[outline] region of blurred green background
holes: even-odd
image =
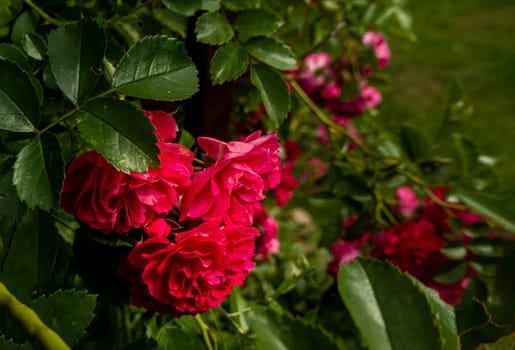
[[[499,159],[496,168],[500,182],[499,189],[515,189],[515,0],[450,0],[420,1],[412,0],[406,5],[413,18],[413,28],[417,38],[416,43],[392,36],[389,41],[393,53],[389,72],[392,78],[390,91],[386,92],[381,108],[382,119],[394,129],[405,121],[425,129],[432,138],[436,137],[449,100],[452,83],[456,75],[463,84],[464,91],[475,109],[448,133],[458,131],[468,136],[476,143],[481,154],[486,154]]]

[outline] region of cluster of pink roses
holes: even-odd
[[[307,55],[302,68],[290,73],[295,76],[298,83],[316,104],[330,112],[334,121],[342,125],[350,133],[353,138],[359,138],[359,134],[351,123],[351,118],[361,115],[368,108],[375,108],[382,100],[382,96],[379,90],[368,83],[367,79],[373,70],[370,64],[363,65],[357,73],[347,56],[343,56],[335,60],[326,52],[320,52]],[[372,48],[376,57],[378,69],[383,69],[388,66],[391,55],[389,48],[382,34],[377,32],[366,32],[362,38],[363,44]],[[321,126],[317,131],[317,140],[323,144],[328,142],[326,126]],[[347,89],[354,90],[357,85],[358,93],[349,100]]]
[[[155,126],[161,167],[149,169],[146,173],[124,173],[116,169],[95,151],[89,151],[75,158],[68,167],[61,198],[61,205],[67,212],[76,216],[84,225],[107,234],[123,234],[135,229],[143,229],[144,237],[131,251],[127,259],[120,264],[120,274],[130,282],[129,296],[133,304],[173,315],[195,314],[217,307],[235,286],[242,284],[252,268],[259,231],[252,226],[256,210],[266,190],[276,187],[281,177],[279,141],[275,133],[262,135],[258,130],[241,141],[226,142],[206,137],[198,137],[198,144],[210,158],[209,165],[194,173],[194,153],[176,142],[176,124],[172,116],[161,111],[145,112]]]
[[[428,198],[418,199],[413,190],[407,187],[401,187],[396,190],[399,205],[395,208],[406,221],[378,233],[366,233],[356,240],[350,241],[341,239],[332,246],[334,260],[328,266],[329,271],[335,276],[340,265],[351,261],[358,256],[365,255],[388,261],[399,267],[401,271],[406,271],[429,287],[438,291],[441,299],[450,304],[457,304],[469,282],[470,276],[476,273],[471,267],[461,278],[451,283],[440,283],[434,278],[452,261],[441,251],[450,239],[456,239],[465,240],[469,239],[465,234],[453,232],[449,222],[451,218],[458,219],[463,228],[476,224],[483,223],[483,219],[476,215],[467,211],[445,208]],[[444,188],[434,188],[431,193],[442,201],[446,201]],[[353,225],[354,217],[345,222],[344,226],[348,228]]]

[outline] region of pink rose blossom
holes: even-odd
[[[153,237],[137,244],[128,256],[129,266],[122,266],[120,273],[126,276],[131,283],[129,295],[133,305],[145,307],[156,311],[168,313],[176,316],[185,315],[193,315],[207,311],[219,305],[231,292],[233,287],[242,285],[255,264],[252,260],[254,255],[255,241],[259,233],[254,227],[219,226],[220,220],[203,223],[191,230],[177,234],[174,243],[163,237]]]
[[[325,99],[336,99],[340,96],[341,92],[341,89],[339,85],[335,83],[331,83],[331,84],[326,85],[322,88],[321,93],[321,97]]]
[[[374,49],[374,52],[377,59],[377,64],[379,69],[383,69],[388,66],[391,56],[391,52],[386,41],[384,37],[381,33],[375,32],[366,32],[363,36],[362,41],[364,44]]]
[[[156,217],[169,211],[178,203],[178,197],[190,183],[190,178],[193,173],[193,153],[183,146],[178,144],[170,143],[175,137],[176,124],[173,118],[164,112],[145,112],[156,126],[157,144],[160,150],[159,158],[162,167],[149,169],[147,173],[133,173],[127,174],[117,170],[100,155],[94,151],[84,153],[72,161],[67,170],[61,196],[61,205],[65,211],[76,216],[79,220],[89,227],[107,233],[126,233],[132,229],[139,228],[151,223]]]
[[[355,243],[347,241],[341,239],[332,245],[332,250],[333,260],[328,265],[328,270],[330,274],[336,277],[338,273],[339,267],[343,264],[349,263],[359,256],[362,256],[360,249],[356,245]]]
[[[269,254],[278,254],[280,250],[280,243],[278,239],[278,234],[279,226],[274,216],[266,212],[263,206],[259,203],[254,203],[255,211],[255,216],[254,218],[255,224],[258,228],[261,234],[256,243],[256,247],[257,255],[267,262],[269,258]]]
[[[300,146],[296,142],[292,140],[288,139],[285,143],[284,148],[286,154],[286,158],[281,173],[281,180],[279,184],[274,191],[274,196],[276,197],[277,205],[280,207],[284,207],[293,196],[293,190],[298,187],[298,183],[294,176],[292,172],[295,165],[300,156],[301,152]]]
[[[380,91],[376,88],[372,86],[370,86],[365,83],[363,85],[362,83],[361,95],[364,99],[366,108],[373,108],[377,106],[382,100],[382,95]]]
[[[150,237],[166,237],[170,235],[172,229],[171,227],[164,218],[156,218],[156,219],[151,222],[151,223],[144,227],[145,233]]]
[[[419,205],[419,202],[414,191],[410,188],[406,186],[402,186],[396,189],[396,195],[397,199],[399,202],[399,209],[403,216],[411,219]]]
[[[190,218],[201,218],[206,221],[212,219],[219,218],[223,219],[226,225],[251,225],[254,214],[253,203],[264,199],[263,191],[273,188],[279,184],[281,176],[280,157],[278,152],[279,141],[275,132],[261,137],[261,133],[258,131],[246,137],[243,141],[225,142],[206,137],[198,137],[198,143],[215,162],[210,166],[194,175],[191,188],[184,194],[181,207],[181,221]]]

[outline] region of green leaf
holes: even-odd
[[[195,12],[199,10],[201,6],[201,0],[162,0],[162,3],[169,9],[175,12],[185,16],[192,16]]]
[[[194,136],[186,130],[184,129],[183,128],[180,132],[180,136],[179,143],[190,149],[192,149],[194,146],[196,142]]]
[[[251,82],[259,91],[267,112],[274,124],[275,128],[279,127],[286,117],[289,111],[290,105],[290,97],[288,87],[280,75],[265,65],[253,65],[251,68]]]
[[[513,198],[505,197],[505,198],[490,194],[477,192],[461,191],[452,192],[461,201],[473,210],[473,211],[482,216],[488,217],[507,230],[511,232],[515,232],[515,202]]]
[[[479,155],[477,151],[476,147],[472,141],[463,136],[458,134],[453,134],[455,144],[461,163],[464,176],[471,173],[477,164],[478,157]]]
[[[25,201],[31,208],[38,206],[44,210],[48,210],[56,204],[59,198],[64,176],[64,161],[61,152],[60,146],[56,138],[51,133],[46,133],[36,137],[27,144],[19,153],[14,166],[14,171],[13,182],[16,187],[20,199]]]
[[[240,12],[233,24],[234,29],[239,33],[239,38],[244,41],[252,37],[259,36],[269,36],[282,26],[283,21],[275,14],[262,9],[252,9]]]
[[[45,59],[47,50],[47,45],[44,39],[39,35],[35,33],[29,33],[24,35],[21,42],[24,51],[32,58],[36,60],[41,60]]]
[[[27,342],[23,344],[18,344],[14,343],[11,339],[8,340],[7,341],[3,335],[1,336],[0,337],[0,349],[5,350],[26,350],[33,349],[29,342]]]
[[[198,84],[197,69],[188,55],[182,43],[170,37],[164,36],[145,37],[133,46],[129,50],[122,58],[119,65],[114,74],[112,83],[114,88],[121,93],[131,96],[149,99],[171,101],[181,100],[189,97],[198,91]]]
[[[269,309],[259,308],[255,308],[250,312],[245,314],[249,325],[252,330],[256,335],[257,340],[256,349],[259,350],[301,350],[322,349],[326,350],[337,349],[336,345],[322,329],[302,319],[294,317],[284,312],[281,315],[276,312]]]
[[[201,0],[201,9],[209,12],[218,11],[220,10],[220,0]]]
[[[430,147],[430,142],[428,137],[424,131],[417,127],[408,125],[403,125],[400,131],[400,139],[401,145],[404,151],[410,160],[415,161],[428,158],[429,151]]]
[[[2,0],[0,3],[0,26],[3,26],[7,24],[21,11],[23,3],[23,0]]]
[[[187,34],[187,17],[186,17],[168,9],[164,8],[157,8],[153,10],[153,14],[156,20],[157,20],[174,32],[179,34],[183,38],[185,38]]]
[[[234,288],[230,296],[230,305],[231,313],[236,316],[235,321],[239,325],[241,332],[246,333],[249,329],[249,327],[245,316],[245,312],[247,312],[249,308],[248,302],[244,299],[240,292],[239,288]]]
[[[143,111],[126,101],[103,99],[88,102],[78,113],[77,118],[79,131],[86,142],[93,148],[99,152],[114,166],[118,169],[127,172],[131,171],[144,172],[150,167],[159,167],[159,161],[156,155],[160,152],[156,144],[157,140],[154,133],[154,129],[149,119],[144,115]]]
[[[101,74],[100,70],[102,65],[106,44],[104,32],[95,21],[87,20],[70,26],[65,27],[61,27],[51,32],[48,37],[48,53],[53,74],[59,87],[70,101],[77,105],[85,100],[94,88]]]
[[[208,44],[215,45],[220,45],[228,41],[233,37],[234,33],[231,26],[224,15],[219,12],[206,12],[197,19],[195,30],[197,41]]]
[[[247,9],[255,8],[258,3],[254,0],[222,0],[222,3],[224,7],[232,11],[239,11]]]
[[[19,65],[21,69],[28,73],[32,70],[29,62],[28,57],[23,50],[21,50],[18,46],[11,44],[4,43],[0,43],[0,59],[4,59]]]
[[[259,37],[255,37],[250,39],[244,43],[244,49],[248,51],[253,57],[279,70],[291,70],[297,67],[296,57],[290,47],[274,39],[261,36]]]
[[[157,349],[162,350],[171,350],[178,349],[176,350],[191,349],[205,349],[203,342],[195,335],[170,323],[160,328],[156,339],[158,344]]]
[[[57,234],[52,219],[49,214],[38,210],[30,210],[23,216],[18,224],[10,241],[9,249],[6,254],[0,278],[17,297],[24,302],[30,301],[30,291],[39,284],[46,282],[51,274],[55,261],[57,250]]]
[[[405,273],[401,273],[398,269],[389,263],[371,259],[358,258],[349,264],[342,264],[338,276],[338,289],[342,299],[363,336],[370,349],[425,349],[429,350],[440,349],[458,349],[458,341],[454,313],[452,307],[442,302],[436,292],[425,287],[421,283]]]
[[[39,103],[35,87],[32,83],[30,78],[26,72],[22,71],[20,67],[14,63],[8,61],[0,60],[0,95],[0,129],[3,129],[16,132],[30,132],[35,131],[39,118]]]
[[[35,31],[35,28],[38,24],[40,19],[39,15],[31,10],[26,10],[17,17],[12,27],[11,32],[11,38],[13,42],[17,45],[21,44],[22,37],[26,34]]]
[[[500,338],[494,343],[487,343],[489,344],[484,343],[480,344],[476,349],[477,350],[513,350],[515,342],[515,332],[512,333],[507,335]]]
[[[225,82],[234,80],[246,72],[249,62],[248,54],[236,44],[231,42],[218,48],[211,61],[210,69],[210,73],[213,84],[221,84]]]
[[[96,303],[96,295],[89,294],[85,291],[69,290],[55,292],[48,297],[42,296],[36,299],[31,305],[33,309],[47,326],[56,331],[67,344],[72,345],[77,344],[79,339],[95,315],[93,313]]]

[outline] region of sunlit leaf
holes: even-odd
[[[156,100],[174,101],[184,99],[189,97],[198,91],[198,84],[197,69],[188,55],[182,43],[173,38],[161,35],[161,36],[146,37],[133,46],[129,50],[122,58],[114,74],[112,82],[113,87],[121,93],[131,96]]]

